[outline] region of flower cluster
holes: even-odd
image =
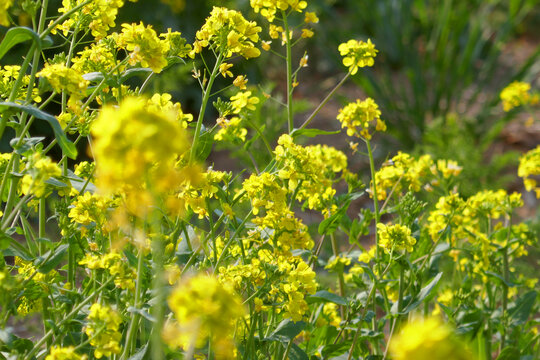
[[[254,46],[259,40],[258,34],[262,29],[254,22],[250,22],[245,19],[240,12],[221,7],[214,7],[209,17],[207,18],[205,23],[197,33],[194,45],[193,54],[201,52],[203,48],[210,47],[216,51],[223,53],[225,59],[236,55],[240,55],[247,59],[260,56],[260,50]]]
[[[377,229],[379,241],[379,245],[388,254],[395,251],[400,252],[406,250],[409,252],[413,252],[413,247],[416,243],[416,239],[411,236],[411,230],[406,226],[398,224],[393,225],[389,225],[378,223],[377,225]]]
[[[48,188],[46,181],[52,178],[61,176],[61,168],[48,157],[46,157],[39,153],[35,153],[27,160],[27,174],[24,175],[21,182],[21,190],[23,194],[32,194],[39,198],[45,196]]]
[[[451,328],[436,317],[430,317],[426,319],[416,319],[405,326],[398,335],[390,344],[390,350],[396,360],[405,360],[409,359],[424,360],[440,360],[453,359],[458,360],[473,359],[473,356],[463,343],[454,335]]]
[[[343,64],[349,68],[349,73],[354,76],[360,68],[368,66],[369,67],[374,65],[374,57],[376,57],[377,51],[374,45],[369,38],[367,42],[354,40],[350,40],[345,43],[340,44],[338,48],[340,54],[343,58]]]
[[[15,99],[20,100],[25,100],[28,92],[28,86],[30,82],[30,75],[23,75],[21,83],[19,89],[14,89],[14,86],[18,77],[20,73],[21,67],[17,65],[5,65],[4,67],[0,66],[0,99],[8,99],[13,90],[15,93]],[[42,100],[40,96],[39,89],[35,88],[32,91],[32,100],[38,103]]]
[[[386,124],[380,118],[381,113],[378,106],[373,99],[369,98],[362,101],[358,99],[354,103],[350,103],[338,111],[337,119],[341,122],[342,128],[347,128],[347,135],[352,136],[359,137],[370,140],[374,131],[386,131]]]
[[[307,1],[303,0],[250,0],[250,4],[253,9],[256,13],[261,13],[269,22],[273,22],[275,18],[277,12],[285,11],[290,10],[298,12],[302,12],[307,6]]]
[[[531,191],[535,191],[537,198],[540,198],[540,188],[537,184],[537,180],[533,177],[540,175],[540,146],[535,147],[537,148],[531,150],[523,155],[520,159],[518,170],[518,176],[522,177],[523,179],[526,190]]]
[[[518,81],[514,81],[502,90],[500,94],[500,98],[502,101],[504,111],[509,111],[512,109],[520,106],[538,103],[539,99],[538,95],[531,95],[530,92],[531,86],[527,83]]]
[[[95,270],[104,269],[108,271],[114,279],[114,283],[118,288],[130,290],[135,290],[135,285],[134,280],[136,276],[134,269],[130,267],[124,257],[117,252],[113,251],[104,255],[100,254],[93,254],[89,252],[86,253],[84,258],[78,264],[85,266],[91,270]]]
[[[171,293],[168,298],[168,303],[174,315],[176,322],[168,325],[163,335],[166,342],[173,347],[188,348],[192,346],[202,347],[209,337],[220,358],[231,358],[234,351],[234,346],[231,339],[236,325],[236,321],[244,315],[244,310],[241,299],[230,286],[220,283],[217,278],[201,274],[180,282]]]
[[[155,73],[159,73],[168,64],[166,56],[170,48],[169,41],[161,40],[150,25],[146,26],[142,23],[136,24],[122,24],[122,31],[117,38],[117,46],[128,51],[129,62],[131,66],[139,63],[144,67],[150,67]]]
[[[50,350],[48,355],[46,356],[45,360],[86,360],[88,357],[85,355],[80,355],[75,351],[75,347],[71,346],[68,347],[52,346]]]
[[[64,64],[46,64],[44,68],[36,75],[47,79],[54,91],[59,92],[65,91],[71,96],[68,103],[72,108],[76,108],[78,100],[82,99],[86,94],[86,90],[89,84],[88,80],[85,80],[80,72],[73,68],[66,67]]]
[[[91,31],[92,35],[97,39],[105,37],[110,29],[115,27],[115,22],[119,8],[124,7],[125,0],[92,0],[80,8],[80,10],[75,12],[66,20],[62,23],[57,25],[53,31],[54,34],[58,30],[63,32],[64,36],[67,36],[69,31],[80,26],[88,27]],[[88,2],[81,0],[74,1],[70,0],[62,0],[62,6],[58,11],[63,14],[70,12],[76,7]],[[131,0],[130,1],[135,2],[138,0]]]
[[[121,350],[120,343],[122,336],[121,332],[119,330],[122,320],[119,314],[110,307],[102,305],[98,303],[94,303],[90,308],[90,311],[87,318],[88,322],[85,328],[85,334],[91,339],[90,343],[94,348],[94,356],[99,359],[104,356],[109,357],[113,354],[119,354]]]

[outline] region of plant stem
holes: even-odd
[[[287,110],[288,128],[288,132],[291,133],[294,128],[293,112],[292,103],[292,94],[293,90],[292,81],[292,66],[291,43],[290,34],[288,22],[286,13],[282,9],[282,15],[284,24],[285,34],[286,56],[287,78]]]
[[[343,79],[335,86],[325,98],[317,107],[305,121],[300,127],[299,129],[303,129],[308,126],[315,117],[326,104],[333,96],[335,93],[344,83],[349,77],[351,73],[347,73]]]
[[[208,84],[206,88],[203,93],[203,97],[198,117],[194,136],[190,153],[190,157],[189,162],[193,163],[195,159],[197,147],[200,135],[203,119],[214,81],[217,76],[219,72],[219,66],[221,65],[223,58],[223,54],[221,51],[218,56],[215,64],[209,79]]]
[[[378,273],[380,274],[380,260],[378,234],[377,230],[377,226],[380,220],[380,216],[378,200],[378,196],[375,177],[375,171],[374,160],[373,156],[372,149],[369,139],[364,139],[367,147],[370,167],[371,176],[372,184],[372,192],[374,204],[375,220],[375,239],[376,253],[375,260]]]

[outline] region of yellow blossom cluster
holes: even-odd
[[[47,192],[48,187],[46,181],[52,178],[61,176],[61,170],[57,163],[53,162],[50,158],[39,153],[35,153],[27,159],[26,172],[21,181],[21,190],[23,194],[32,194],[39,198],[43,197]]]
[[[430,155],[423,155],[416,159],[408,153],[398,152],[398,154],[385,163],[383,167],[375,173],[375,183],[377,190],[378,200],[384,200],[389,196],[391,192],[395,195],[399,195],[404,191],[419,192],[423,187],[429,190],[434,186],[438,184],[444,179],[450,180],[459,175],[462,169],[455,161],[440,159],[435,163]]]
[[[71,346],[66,347],[56,346],[52,346],[48,354],[45,358],[45,360],[85,360],[88,358],[87,355],[80,355],[75,351],[75,347]]]
[[[141,22],[138,24],[122,24],[122,31],[117,38],[117,47],[129,51],[128,60],[129,64],[132,65],[139,63],[144,67],[149,67],[156,73],[160,73],[164,67],[168,64],[166,56],[170,48],[169,41],[161,40],[150,25],[146,26]]]
[[[78,261],[80,265],[82,265],[91,270],[106,269],[114,278],[114,282],[116,286],[122,289],[133,290],[135,289],[135,283],[136,273],[134,269],[129,266],[126,259],[115,250],[104,255],[100,254],[94,254],[87,252],[82,260]]]
[[[221,184],[228,176],[227,172],[217,171],[210,168],[204,172],[200,172],[195,166],[192,170],[184,169],[184,172],[191,174],[182,184],[182,188],[178,193],[178,198],[185,202],[185,208],[188,210],[192,210],[201,219],[209,216],[209,211],[207,205],[209,200],[215,198]]]
[[[250,4],[253,9],[256,13],[261,13],[270,23],[274,20],[277,12],[285,11],[290,10],[298,12],[302,12],[307,6],[307,1],[303,0],[250,0]]]
[[[92,127],[92,133],[95,138],[95,155],[97,167],[96,172],[97,184],[100,190],[107,194],[112,194],[122,192],[126,193],[126,204],[129,211],[140,216],[144,216],[152,199],[159,195],[168,193],[178,187],[182,178],[182,172],[175,169],[176,158],[184,152],[188,146],[186,133],[178,118],[178,112],[162,110],[152,106],[148,106],[148,101],[142,97],[136,98],[125,98],[119,107],[108,106],[104,107]]]
[[[73,207],[70,210],[68,216],[75,222],[82,225],[87,225],[93,223],[100,227],[104,225],[107,219],[107,212],[110,207],[114,206],[113,200],[111,198],[98,194],[93,194],[89,192],[85,192],[85,193],[76,197],[72,204]]]
[[[376,57],[377,51],[374,45],[369,38],[367,42],[354,40],[350,40],[345,43],[340,44],[338,48],[340,54],[343,58],[343,64],[349,68],[349,74],[354,75],[357,73],[358,69],[366,66],[370,67],[374,65],[374,57]]]
[[[540,198],[540,186],[537,186],[537,180],[534,178],[540,175],[540,145],[526,153],[520,158],[518,170],[518,176],[522,177],[526,190],[531,191],[535,191],[537,198]]]
[[[89,28],[93,36],[97,39],[105,37],[110,29],[115,27],[115,22],[119,8],[124,7],[125,0],[94,0],[90,1],[80,0],[62,0],[62,6],[58,11],[62,14],[68,13],[76,7],[86,3],[80,10],[75,12],[66,20],[62,23],[57,25],[53,31],[53,33],[61,30],[66,37],[69,31],[77,26],[81,26]],[[131,0],[130,1],[135,2],[138,0]]]
[[[407,360],[411,359],[420,360],[445,360],[449,359],[462,360],[474,359],[473,355],[466,347],[453,333],[452,329],[446,324],[436,317],[430,317],[425,319],[416,319],[404,326],[396,338],[391,341],[390,346],[390,350],[395,360]]]
[[[21,67],[18,65],[5,65],[4,67],[0,66],[0,99],[8,99],[14,88],[15,83],[20,73]],[[23,75],[21,83],[16,91],[15,95],[15,99],[20,100],[25,100],[28,92],[28,87],[30,80],[30,75]],[[42,101],[39,92],[39,88],[32,88],[32,100],[38,103]]]
[[[176,120],[181,123],[183,128],[187,128],[189,123],[193,121],[193,115],[188,113],[183,112],[181,104],[178,102],[172,102],[172,96],[166,92],[162,94],[155,94],[148,100],[147,104],[150,111],[157,112],[171,113],[175,115]]]
[[[530,92],[531,87],[529,83],[522,82],[518,81],[514,81],[502,90],[500,94],[500,98],[502,101],[504,111],[509,111],[514,108],[525,105],[534,104],[538,103],[540,99],[538,95],[531,95]]]
[[[302,146],[295,144],[291,136],[287,134],[283,134],[278,140],[278,144],[274,151],[276,159],[280,165],[278,173],[278,177],[284,181],[287,185],[288,190],[296,193],[296,199],[300,201],[306,201],[307,208],[319,210],[325,207],[337,191],[332,186],[337,173],[344,171],[347,167],[347,159],[344,153],[326,145]]]
[[[71,96],[67,104],[73,109],[77,109],[77,102],[86,95],[86,90],[89,84],[89,82],[83,78],[82,74],[74,68],[70,68],[62,64],[45,64],[44,68],[37,74],[38,77],[42,77],[46,79],[52,87],[54,91],[59,92],[64,91]]]
[[[282,289],[286,295],[288,300],[284,307],[285,312],[284,315],[291,318],[294,321],[301,321],[308,309],[308,305],[305,299],[305,294],[314,294],[317,289],[317,283],[315,279],[316,274],[305,262],[301,261],[289,273],[286,283],[282,284]]]
[[[260,56],[260,50],[254,46],[259,40],[258,34],[262,29],[254,22],[247,21],[240,12],[221,7],[214,7],[211,12],[205,23],[197,33],[192,54],[200,53],[203,48],[210,47],[215,51],[222,53],[225,59],[229,58],[236,55],[240,55],[247,59]]]
[[[340,110],[337,118],[340,122],[343,128],[347,128],[347,135],[350,136],[360,137],[369,140],[372,136],[374,131],[386,131],[386,125],[380,117],[381,113],[378,106],[373,99],[368,98],[362,101],[358,99],[354,103],[350,103]]]
[[[379,245],[388,255],[392,252],[400,252],[405,250],[409,252],[413,252],[413,247],[416,243],[416,239],[411,236],[411,230],[406,226],[400,224],[388,225],[381,223],[377,223],[377,230],[379,241]]]
[[[81,51],[72,60],[72,68],[80,73],[85,73],[98,72],[107,73],[111,71],[117,64],[116,56],[115,55],[116,45],[112,38],[108,37],[99,41],[91,43],[89,47],[86,47]],[[119,67],[117,71],[123,71],[123,67]]]
[[[247,129],[241,126],[242,120],[240,117],[235,116],[229,119],[225,118],[218,118],[217,124],[221,127],[218,131],[214,136],[214,140],[219,141],[227,141],[234,142],[238,140],[243,142],[246,140],[246,136],[248,132]]]
[[[164,330],[163,337],[166,343],[173,348],[182,348],[186,349],[192,346],[202,347],[210,338],[215,349],[217,358],[232,358],[235,349],[232,340],[236,322],[245,314],[241,299],[229,285],[221,283],[217,278],[203,274],[199,274],[190,278],[181,280],[168,297],[168,304],[174,315],[176,322],[168,323]]]
[[[12,6],[13,2],[13,0],[0,0],[0,25],[5,26],[7,26],[6,27],[10,25],[8,14],[8,9]]]
[[[114,354],[119,354],[121,350],[120,343],[122,336],[121,332],[119,330],[122,320],[119,314],[110,307],[99,303],[95,303],[90,307],[90,311],[87,318],[87,323],[85,327],[85,333],[90,339],[91,337],[90,343],[94,348],[94,356],[99,359],[104,356],[109,357]]]

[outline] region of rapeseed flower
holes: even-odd
[[[156,73],[160,73],[164,67],[168,64],[166,56],[170,48],[169,42],[164,40],[160,40],[156,33],[149,24],[147,27],[142,22],[138,24],[122,24],[122,33],[117,36],[117,45],[119,48],[126,49],[129,53],[128,59],[130,66],[139,63],[144,67],[150,67]]]
[[[271,22],[275,19],[277,12],[286,11],[289,9],[298,12],[302,12],[307,6],[307,1],[303,0],[250,0],[250,4],[253,9],[256,13],[259,13],[263,16],[270,22]]]
[[[366,66],[370,67],[374,65],[374,58],[377,52],[374,45],[369,38],[367,42],[354,40],[349,40],[348,42],[340,44],[338,48],[341,56],[343,56],[343,64],[348,67],[351,75],[355,75],[357,72],[359,67],[361,68]]]
[[[40,198],[46,195],[48,187],[46,181],[52,178],[61,176],[61,168],[49,158],[39,153],[35,153],[27,160],[27,172],[23,177],[21,183],[21,190],[23,194],[32,194],[39,198]]]
[[[538,102],[538,96],[532,96],[529,92],[531,88],[530,84],[523,82],[518,81],[514,81],[502,90],[500,94],[500,98],[502,101],[504,111],[509,111],[512,109],[520,106]]]
[[[445,324],[437,317],[431,317],[426,319],[417,319],[406,325],[394,339],[390,342],[390,350],[394,360],[445,360],[449,359],[458,360],[466,360],[475,359],[463,343],[457,339],[449,325]]]
[[[119,342],[123,336],[119,330],[122,320],[119,314],[109,306],[94,303],[90,308],[90,312],[87,318],[88,322],[84,330],[85,334],[90,338],[91,338],[90,343],[94,348],[94,356],[99,359],[104,356],[109,357],[113,354],[119,354],[121,350]]]
[[[409,252],[413,252],[413,247],[416,243],[416,239],[411,236],[411,229],[403,225],[398,224],[394,225],[386,225],[381,223],[377,223],[377,228],[379,240],[379,246],[388,254],[395,250],[399,252],[405,250]]]
[[[86,360],[88,357],[85,355],[80,355],[75,351],[75,347],[71,346],[67,347],[56,346],[52,346],[48,354],[45,358],[45,360]]]
[[[262,30],[256,23],[247,21],[240,12],[222,7],[214,7],[211,12],[205,23],[196,34],[196,40],[193,46],[192,55],[199,53],[206,47],[210,47],[216,51],[223,53],[225,59],[232,57],[236,55],[240,55],[247,59],[260,56],[260,50],[254,46],[259,40],[258,33]]]
[[[380,118],[381,113],[378,106],[373,99],[367,98],[366,100],[362,101],[358,99],[354,103],[350,103],[340,110],[337,118],[341,123],[343,128],[347,128],[347,135],[359,137],[370,140],[374,131],[386,131],[386,124]]]
[[[6,27],[10,25],[8,14],[8,10],[13,4],[13,0],[0,0],[0,25],[5,26],[7,26]]]
[[[221,283],[217,278],[201,274],[179,282],[168,297],[168,304],[173,313],[177,323],[168,325],[163,335],[165,341],[172,347],[180,347],[186,349],[190,346],[203,347],[209,337],[212,341],[212,346],[217,346],[216,352],[221,350],[223,357],[229,358],[234,351],[232,337],[235,327],[236,321],[244,315],[244,310],[241,299],[230,285]]]
[[[535,147],[537,148],[531,150],[520,157],[519,165],[518,170],[518,176],[523,177],[524,186],[527,191],[535,191],[537,198],[540,198],[540,188],[537,184],[537,180],[533,177],[540,175],[540,146]]]

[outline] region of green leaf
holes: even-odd
[[[88,81],[93,82],[95,82],[100,81],[104,79],[104,77],[103,73],[99,72],[90,72],[92,73],[87,73],[83,75],[83,78]]]
[[[54,132],[56,138],[60,146],[64,152],[68,157],[72,159],[76,159],[77,155],[77,150],[75,146],[66,136],[60,124],[57,119],[53,116],[41,110],[31,106],[27,105],[21,105],[16,103],[8,102],[0,102],[0,112],[4,111],[11,108],[20,110],[27,113],[37,118],[45,121],[49,123]]]
[[[422,288],[414,302],[410,303],[400,314],[406,314],[413,310],[420,305],[423,301],[428,300],[432,297],[430,295],[440,280],[443,272],[439,272],[432,280],[429,284]]]
[[[121,77],[120,82],[121,84],[125,82],[125,80],[126,80],[134,76],[140,76],[138,75],[147,76],[153,71],[149,68],[134,68],[126,71],[125,71]]]
[[[144,357],[147,351],[148,347],[148,342],[146,345],[139,349],[139,351],[129,358],[127,359],[130,360],[142,360]]]
[[[297,322],[293,322],[293,321],[289,319],[285,319],[277,326],[273,333],[264,340],[284,342],[288,342],[293,339],[305,328],[306,324],[301,321]]]
[[[536,300],[537,296],[537,292],[533,290],[526,293],[518,299],[516,301],[513,307],[509,309],[509,314],[511,321],[512,325],[522,325],[526,323],[530,315]]]
[[[328,218],[324,220],[319,224],[318,231],[320,235],[327,234],[332,234],[338,227],[342,217],[344,216],[349,206],[350,202],[346,202],[338,211]]]
[[[42,142],[45,138],[43,137],[34,137],[26,138],[22,139],[22,142],[19,137],[17,137],[10,140],[10,146],[14,149],[15,149],[17,153],[22,155],[36,145]],[[21,143],[18,147],[17,144],[21,141]]]
[[[519,349],[513,346],[506,346],[500,353],[496,360],[510,360],[519,359],[520,353]]]
[[[41,49],[42,42],[38,34],[31,29],[26,27],[15,27],[8,30],[4,38],[0,44],[0,59],[13,47],[18,44],[29,40],[33,40],[35,42],[39,49]]]
[[[296,138],[300,136],[314,137],[320,135],[329,135],[338,134],[340,133],[339,129],[338,131],[328,131],[317,129],[295,129],[291,134],[292,138]]]
[[[321,290],[312,295],[307,297],[306,300],[307,303],[313,303],[322,302],[326,303],[329,302],[344,306],[347,306],[347,301],[342,297],[336,294],[331,293],[325,290]]]
[[[38,257],[35,262],[35,265],[39,265],[38,270],[41,273],[46,274],[53,270],[59,263],[63,260],[64,256],[68,249],[68,244],[61,244],[51,255],[51,251],[47,252],[46,254],[41,257]]]
[[[305,351],[303,350],[297,345],[293,343],[289,351],[288,358],[292,360],[309,360],[309,358]],[[283,344],[284,347],[286,347],[286,344]]]

